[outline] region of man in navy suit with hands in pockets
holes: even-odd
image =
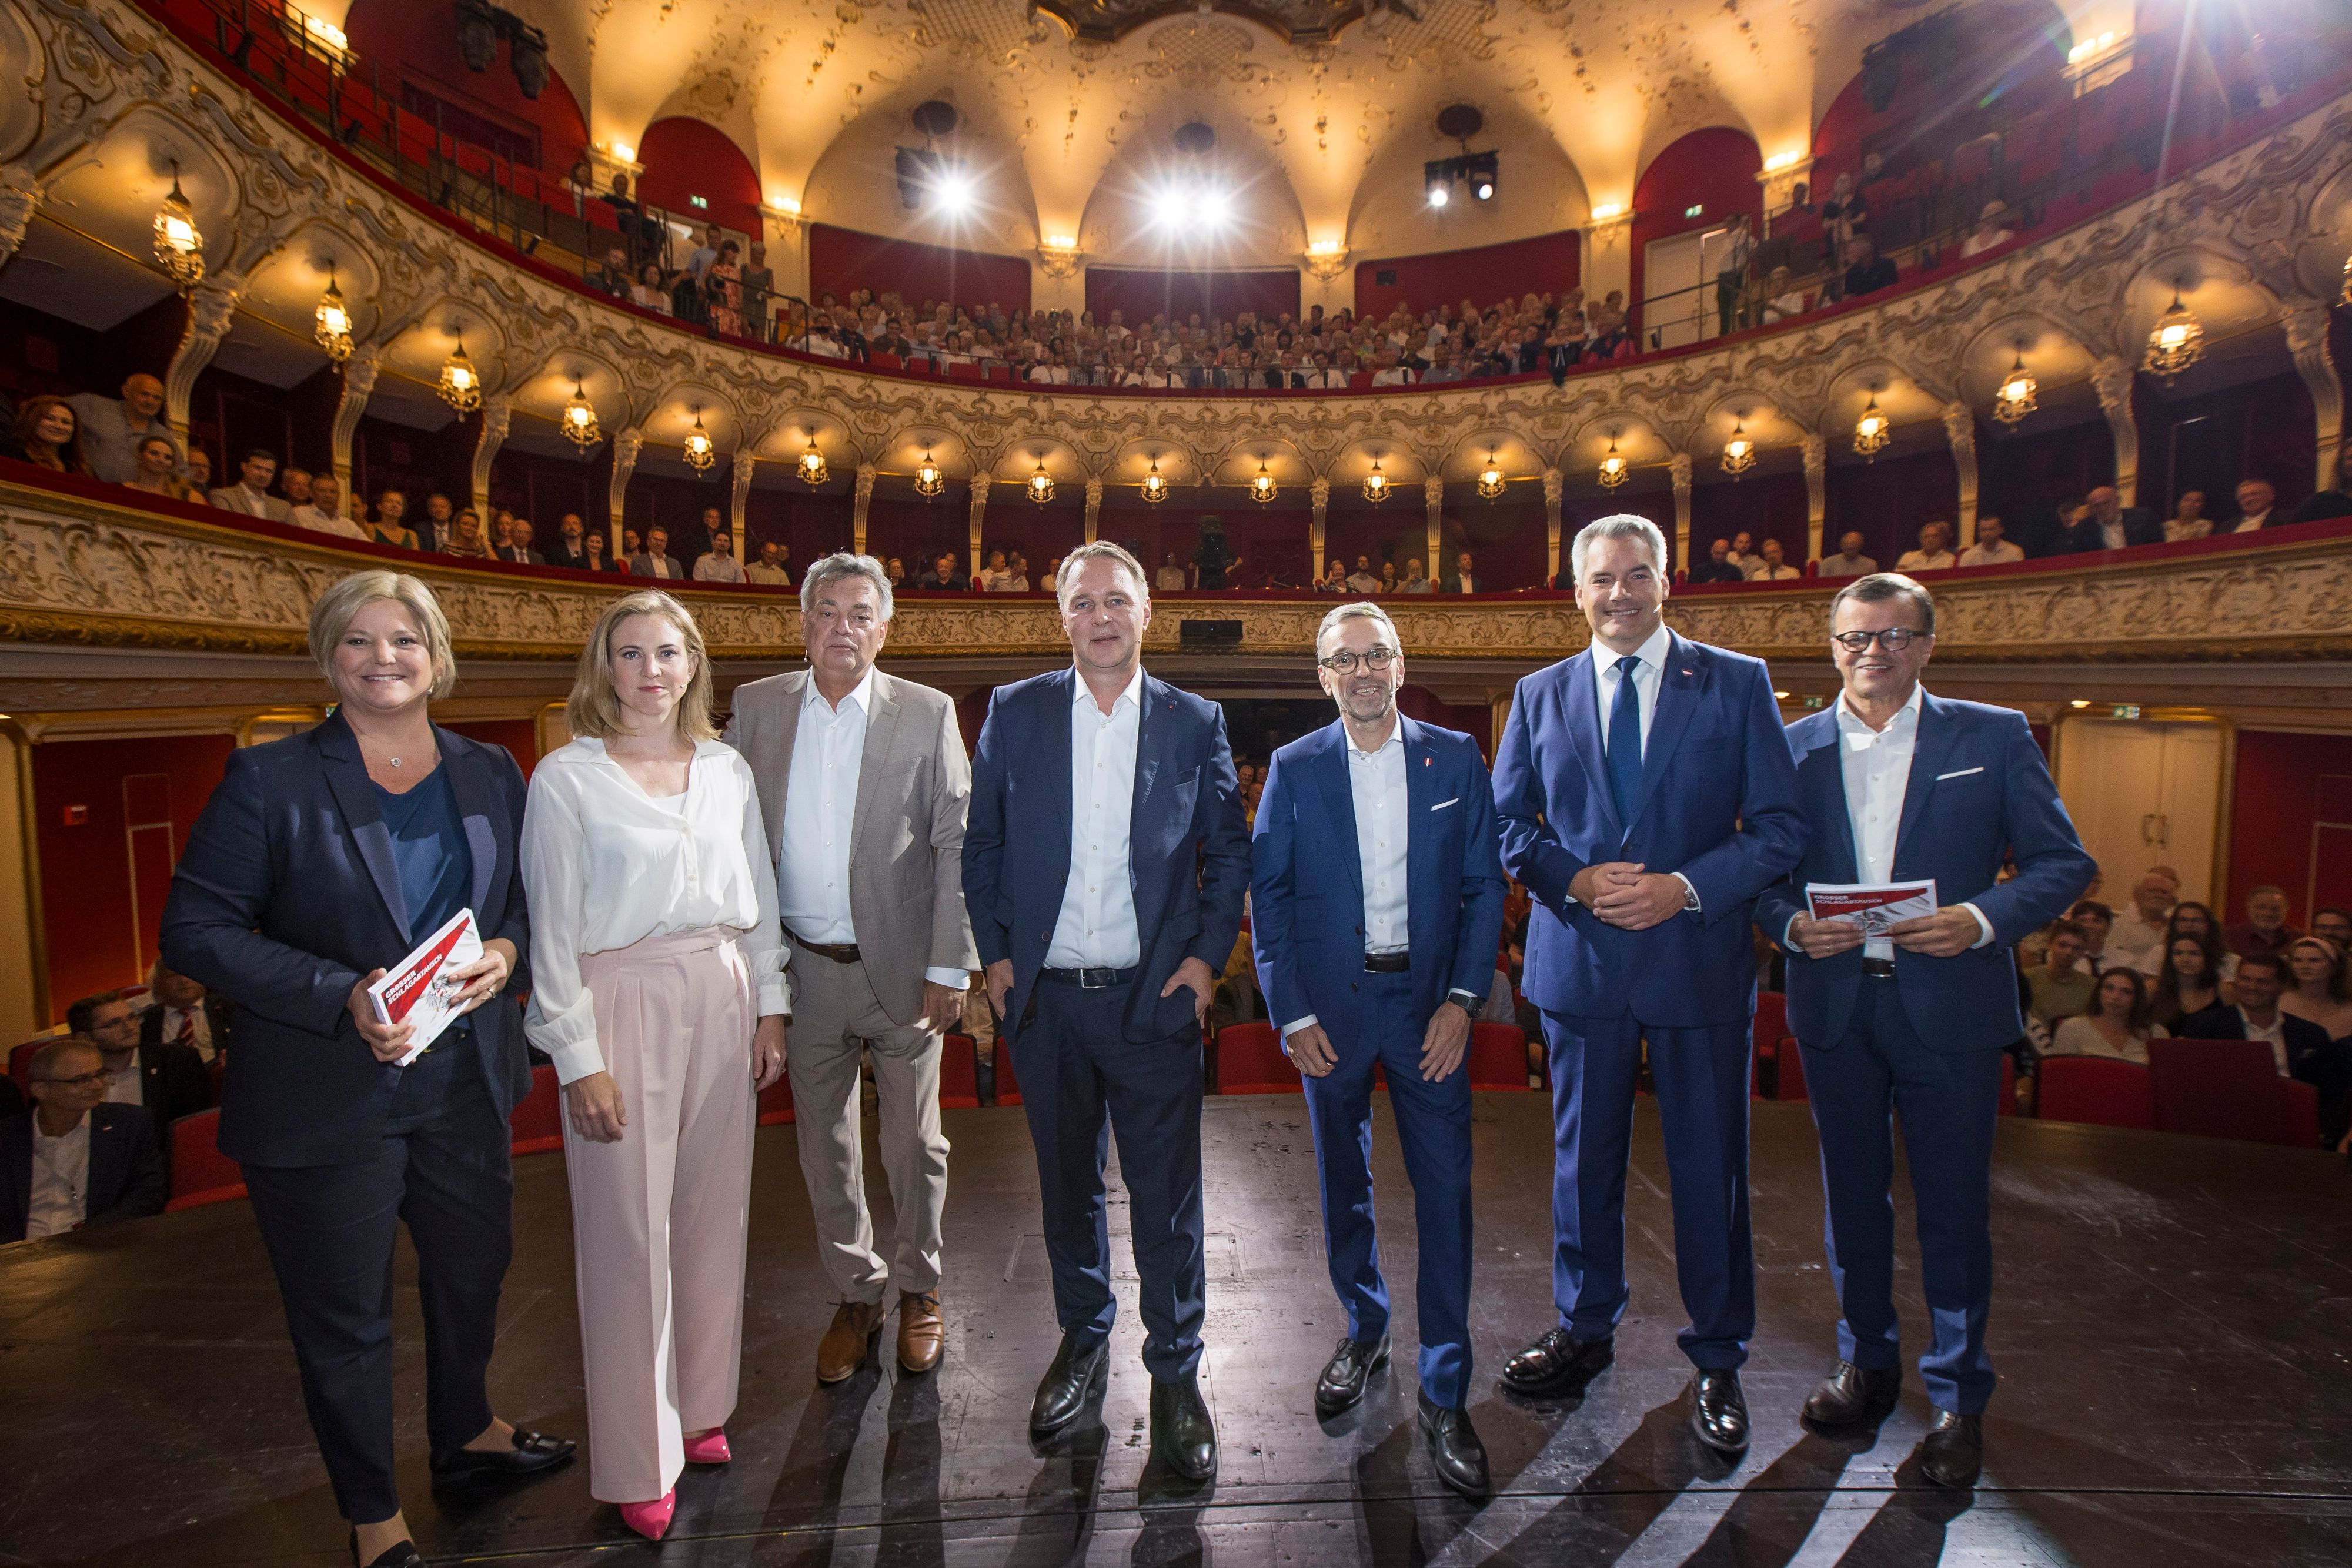
[[[1594,633],[1588,650],[1521,680],[1496,759],[1495,787],[1505,866],[1533,895],[1523,992],[1540,1010],[1552,1071],[1555,1123],[1554,1279],[1558,1322],[1507,1364],[1504,1386],[1539,1398],[1575,1392],[1613,1359],[1613,1332],[1626,1307],[1623,1207],[1635,1091],[1645,1050],[1668,1154],[1677,1276],[1689,1322],[1678,1341],[1694,1365],[1690,1422],[1700,1440],[1727,1456],[1745,1452],[1750,1426],[1738,1375],[1756,1319],[1748,1179],[1749,1052],[1755,993],[1749,915],[1756,897],[1799,860],[1808,835],[1769,677],[1761,661],[1681,638],[1664,626],[1667,557],[1664,538],[1647,518],[1618,514],[1585,526],[1570,549],[1575,596]]]
[[[1383,1063],[1418,1219],[1419,1422],[1442,1480],[1474,1500],[1492,1492],[1486,1455],[1467,1416],[1471,1262],[1469,1030],[1493,977],[1506,889],[1497,859],[1492,787],[1476,743],[1466,735],[1419,723],[1397,711],[1404,664],[1397,629],[1378,604],[1359,601],[1333,609],[1318,630],[1318,680],[1339,708],[1337,721],[1275,752],[1255,825],[1253,936],[1261,987],[1304,1082],[1317,1155],[1329,1270],[1349,1324],[1314,1391],[1318,1414],[1332,1416],[1361,1400],[1370,1374],[1389,1358],[1389,1293],[1380,1267],[1369,1163],[1374,1067]]]
[[[977,748],[962,867],[966,902],[1003,1048],[1013,1053],[1039,1167],[1044,1228],[1063,1341],[1031,1407],[1031,1436],[1043,1440],[1073,1423],[1106,1377],[1115,1301],[1108,1283],[1104,1172],[1108,1134],[1116,1130],[1130,1207],[1154,1452],[1184,1479],[1204,1481],[1218,1465],[1214,1424],[1196,1382],[1206,1290],[1200,1124],[1203,1095],[1201,1019],[1238,935],[1250,873],[1248,841],[1221,708],[1144,674],[1139,651],[1151,612],[1143,568],[1118,545],[1090,541],[1066,557],[1055,587],[1074,666],[995,690]]]
[[[1921,1475],[1942,1487],[1972,1486],[1981,1469],[1981,1416],[1995,1384],[1984,1341],[1990,1293],[1990,1166],[2005,1046],[2023,1032],[2010,949],[2023,935],[2062,915],[2095,873],[2023,716],[2011,710],[1935,697],[1918,684],[1936,644],[1931,595],[1909,576],[1874,573],[1847,584],[1832,602],[1832,652],[1844,685],[1836,706],[1788,727],[1811,838],[1804,858],[1758,903],[1757,923],[1788,955],[1788,1021],[1799,1042],[1822,1154],[1830,1268],[1840,1298],[1839,1363],[1803,1406],[1807,1422],[1834,1429],[1874,1425],[1894,1408],[1901,1381],[1894,1284],[1891,1117],[1899,1113],[1914,1190],[1931,1343],[1919,1365],[1936,1415],[1918,1454]],[[1812,919],[1807,884],[1906,884],[1933,879],[1937,907],[1870,937],[1853,921]],[[2000,881],[2005,852],[2016,875]]]

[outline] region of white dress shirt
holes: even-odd
[[[745,567],[732,555],[722,556],[714,550],[698,557],[693,569],[694,580],[741,583],[747,580]]]
[[[42,1131],[37,1113],[32,1121],[33,1151],[26,1239],[36,1239],[68,1231],[86,1222],[89,1166],[91,1136],[91,1118],[85,1114],[77,1127],[62,1137],[51,1138]]]
[[[604,1069],[592,998],[580,972],[581,956],[626,946],[651,936],[716,927],[739,929],[761,1017],[789,1014],[774,873],[766,853],[767,835],[751,768],[738,752],[716,740],[697,742],[684,796],[666,801],[648,797],[595,738],[582,736],[540,761],[530,781],[520,859],[531,904],[533,989],[526,1025],[530,1041],[550,1055],[564,1084]]]
[[[129,1055],[127,1065],[116,1070],[110,1062],[106,1064],[113,1075],[109,1083],[105,1097],[105,1103],[143,1106],[143,1073],[136,1048]]]
[[[1633,674],[1644,755],[1654,720],[1658,695],[1662,686],[1664,663],[1671,647],[1670,634],[1663,622],[1633,655],[1640,662]],[[1608,732],[1621,678],[1617,666],[1620,656],[1597,641],[1591,645],[1599,712],[1601,753],[1606,759]],[[1685,886],[1689,908],[1698,908],[1695,886],[1679,872],[1669,873]]]
[[[313,505],[306,504],[291,510],[288,519],[303,529],[354,538],[366,538],[366,533],[356,521],[339,515],[331,516]]]
[[[1884,728],[1874,730],[1852,711],[1847,696],[1842,693],[1834,712],[1839,735],[1843,789],[1860,883],[1881,883],[1894,882],[1893,865],[1924,700],[1924,687],[1916,684],[1907,701]],[[1864,945],[1864,957],[1892,961],[1895,952],[1892,938],[1868,938]],[[1971,947],[1982,946],[1994,939],[1990,923],[1973,903],[1961,904],[1976,918],[1980,935]]]
[[[1140,963],[1140,938],[1133,895],[1130,834],[1134,781],[1139,742],[1142,674],[1139,668],[1105,716],[1082,676],[1074,675],[1071,723],[1071,859],[1066,890],[1045,963],[1048,968],[1127,968]]]
[[[2283,1077],[2291,1075],[2291,1064],[2284,1030],[2284,1011],[2274,1007],[2271,1023],[2267,1028],[2254,1025],[2242,1005],[2235,1009],[2240,1015],[2245,1040],[2267,1042],[2271,1048],[2277,1071]]]
[[[1408,861],[1409,835],[1408,779],[1401,722],[1393,718],[1388,738],[1372,752],[1362,752],[1350,740],[1345,747],[1363,894],[1364,950],[1369,954],[1404,950],[1409,945]],[[1310,1013],[1282,1027],[1286,1036],[1318,1022],[1317,1015]]]
[[[200,1002],[194,1009],[185,1009],[166,1006],[162,1015],[159,1039],[164,1043],[181,1042],[184,1029],[187,1031],[186,1042],[192,1045],[208,1064],[215,1055],[208,1014]]]
[[[2233,533],[2258,532],[2265,527],[2272,509],[2268,508],[2262,512],[2251,515],[2242,515],[2230,530]]]
[[[857,941],[849,898],[849,861],[874,681],[871,668],[837,707],[824,700],[813,675],[808,680],[794,737],[777,872],[778,905],[784,931],[820,946],[850,946]],[[969,985],[969,973],[957,968],[928,967],[925,980],[961,990]]]
[[[1932,553],[1922,550],[1907,551],[1896,562],[1896,571],[1906,573],[1923,570],[1937,570],[1950,569],[1957,565],[1957,557],[1947,549]]]
[[[1958,555],[1958,565],[1962,567],[1976,567],[1993,564],[2009,564],[2025,559],[2021,548],[2006,539],[1998,541],[1981,542],[1971,546]]]

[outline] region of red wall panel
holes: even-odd
[[[503,45],[488,70],[477,73],[468,68],[457,49],[453,10],[446,5],[423,5],[412,0],[355,0],[342,26],[354,51],[381,73],[387,97],[400,102],[404,77],[432,96],[496,124],[502,120],[527,129],[538,140],[540,167],[561,175],[588,142],[584,119],[571,89],[551,63],[548,84],[537,100],[524,98],[513,76],[509,51]]]
[[[2352,737],[2242,729],[2237,736],[2228,894],[2225,906],[2216,911],[2225,924],[2242,919],[2245,898],[2253,887],[2269,883],[2285,889],[2290,904],[2290,923],[2303,926],[2314,907],[2352,905],[2352,859],[2344,852],[2349,831],[2341,806],[2352,771]],[[2340,825],[2331,830],[2321,825],[2332,820]]]
[[[1163,314],[1175,323],[1197,315],[1205,323],[1234,319],[1245,310],[1267,320],[1286,313],[1295,319],[1300,311],[1300,279],[1296,268],[1219,271],[1138,269],[1090,267],[1085,273],[1085,301],[1098,321],[1107,322],[1112,310],[1121,310],[1130,326]]]
[[[233,741],[224,736],[47,742],[32,748],[43,918],[52,1011],[60,1018],[68,1002],[96,991],[141,983],[155,956],[163,891],[196,817],[221,778]]]
[[[1580,282],[1580,256],[1578,234],[1574,230],[1453,252],[1371,260],[1357,266],[1354,281],[1355,309],[1360,316],[1383,316],[1399,303],[1417,313],[1443,304],[1458,305],[1467,298],[1480,310],[1528,292],[1561,294]]]
[[[966,251],[876,235],[823,224],[811,225],[811,298],[829,289],[844,298],[855,287],[898,293],[910,308],[928,299],[946,300],[971,309],[993,303],[1009,311],[1029,308],[1031,268],[1024,258]]]
[[[1690,231],[1719,226],[1738,211],[1760,219],[1761,190],[1755,180],[1762,166],[1762,154],[1748,133],[1724,127],[1711,127],[1687,133],[1663,150],[1642,174],[1636,186],[1631,236],[1631,280],[1628,294],[1629,309],[1638,327],[1640,303],[1643,298],[1646,246],[1652,242]],[[1685,215],[1694,204],[1700,209],[1696,216]]]
[[[1808,558],[1809,530],[1808,495],[1802,473],[1750,474],[1737,482],[1712,482],[1693,488],[1691,538],[1693,554],[1704,559],[1717,538],[1727,538],[1743,530],[1749,532],[1759,549],[1767,538],[1780,541],[1787,563],[1801,570]]]
[[[758,209],[761,195],[757,173],[740,148],[723,132],[703,121],[675,116],[656,120],[645,131],[637,153],[645,170],[637,184],[640,198],[685,222],[706,219],[755,238],[764,232]]]

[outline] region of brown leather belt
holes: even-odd
[[[855,944],[839,945],[814,944],[807,941],[787,929],[786,934],[794,945],[817,956],[844,966],[861,962],[860,951]]]

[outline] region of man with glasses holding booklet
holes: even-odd
[[[1788,727],[1810,836],[1803,859],[1757,903],[1757,924],[1788,953],[1788,1021],[1798,1040],[1822,1151],[1830,1264],[1842,1305],[1838,1364],[1803,1406],[1808,1424],[1834,1430],[1873,1427],[1894,1409],[1901,1380],[1893,1276],[1892,1114],[1900,1113],[1916,1205],[1922,1280],[1934,1335],[1919,1367],[1936,1415],[1919,1451],[1920,1473],[1937,1486],[1970,1487],[1981,1469],[1981,1416],[1995,1383],[1984,1343],[1991,1285],[1989,1173],[2004,1046],[2023,1033],[2009,948],[2022,936],[2063,914],[2094,872],[2024,717],[2012,710],[1934,697],[1918,684],[1935,647],[1933,599],[1913,578],[1888,572],[1855,579],[1832,601],[1831,649],[1844,686],[1836,705]],[[2005,851],[2017,874],[1999,882]]]

